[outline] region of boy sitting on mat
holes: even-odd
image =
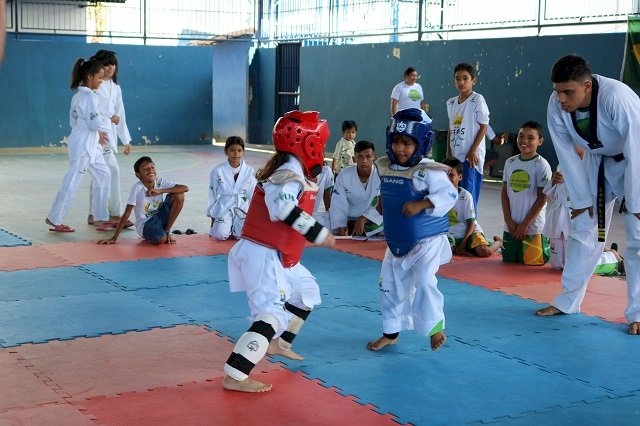
[[[462,256],[469,256],[488,257],[494,254],[498,249],[502,247],[502,238],[494,235],[492,244],[488,242],[477,220],[473,197],[471,193],[465,189],[458,185],[463,176],[463,163],[457,159],[447,159],[442,162],[451,168],[448,173],[449,179],[453,185],[457,188],[458,194],[458,198],[454,206],[448,213],[449,221],[449,232],[448,237],[453,253]]]
[[[151,158],[147,156],[143,156],[134,163],[134,170],[139,182],[135,183],[131,189],[126,208],[117,225],[113,236],[109,239],[98,240],[98,244],[115,244],[121,231],[125,226],[133,210],[136,218],[135,225],[137,233],[148,242],[155,245],[164,243],[172,245],[176,241],[170,236],[170,231],[184,204],[184,193],[190,190],[187,186],[170,182],[161,177],[157,177],[155,166]]]

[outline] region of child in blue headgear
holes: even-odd
[[[436,273],[441,265],[450,261],[452,254],[447,238],[448,226],[448,211],[453,207],[457,197],[457,190],[448,178],[449,167],[425,158],[431,147],[434,137],[430,118],[420,109],[407,109],[396,112],[386,132],[386,147],[387,155],[376,162],[381,181],[381,199],[387,247],[381,270],[380,297],[383,320],[383,336],[367,345],[369,350],[377,350],[396,343],[400,331],[415,329],[420,335],[429,336],[432,350],[436,350],[445,342],[443,296],[437,287]]]

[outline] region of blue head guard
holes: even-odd
[[[419,163],[429,152],[434,140],[435,134],[432,130],[431,119],[422,109],[411,108],[398,111],[393,117],[386,131],[386,153],[391,163],[400,164],[397,159],[392,149],[392,143],[394,135],[403,135],[408,136],[416,142],[417,148],[406,164],[401,164],[403,166],[413,166]]]

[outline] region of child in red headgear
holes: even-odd
[[[329,135],[328,122],[320,119],[317,112],[291,111],[280,118],[274,127],[273,138],[276,152],[257,176],[258,182],[245,221],[240,241],[230,250],[228,262],[230,288],[232,292],[243,291],[247,293],[253,324],[239,339],[224,368],[225,376],[223,383],[225,389],[246,392],[262,392],[270,390],[272,386],[247,378],[254,367],[268,353],[298,360],[304,358],[291,350],[292,343],[313,307],[321,302],[318,285],[309,271],[299,263],[306,241],[329,246],[333,245],[334,239],[329,230],[321,225],[311,216],[318,188],[308,177],[314,177],[322,170],[324,147]]]

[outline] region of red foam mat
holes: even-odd
[[[537,266],[528,266],[512,263],[505,263],[499,255],[495,255],[488,258],[454,256],[451,262],[440,267],[438,274],[444,277],[485,287],[491,289],[499,289],[526,284],[535,284],[546,283],[551,284],[560,282],[561,273],[552,269],[549,265]]]
[[[581,307],[582,312],[587,315],[599,317],[610,322],[623,323],[627,322],[623,314],[626,307],[627,296],[626,284],[623,280],[611,277],[593,276],[590,282]],[[561,285],[559,281],[557,283],[551,284],[541,284],[529,283],[521,285],[495,289],[505,293],[510,294],[544,303],[550,303],[553,299],[561,290]]]
[[[336,241],[335,249],[348,253],[355,254],[375,260],[382,261],[387,247],[386,241],[362,241],[346,239],[341,239]]]
[[[316,382],[303,378],[302,374],[284,370],[254,375],[257,380],[274,385],[270,392],[253,394],[225,391],[222,387],[222,377],[203,382],[189,383],[179,386],[155,389],[140,393],[128,393],[117,397],[93,399],[73,402],[101,424],[116,425],[222,425],[329,425],[333,424],[368,425],[396,425],[391,415],[382,415],[372,411],[371,406],[363,406],[354,402],[351,397],[343,397],[331,389],[325,388]]]
[[[80,338],[68,341],[52,341],[46,344],[27,344],[14,348],[21,362],[43,372],[71,398],[85,398],[103,395],[112,395],[129,391],[140,391],[163,386],[171,386],[190,381],[201,381],[223,375],[222,368],[233,348],[233,343],[201,326],[190,325],[115,335],[106,335],[95,338]],[[280,369],[280,365],[265,360],[257,365],[256,370],[265,372]]]
[[[99,245],[94,242],[73,242],[20,247],[0,248],[0,270],[9,271],[64,266],[71,266],[89,263],[95,263],[145,259],[168,258],[187,256],[226,254],[236,241],[217,241],[206,235],[176,236],[177,244],[166,244],[154,246],[136,238],[119,240],[117,244],[111,245]]]
[[[45,250],[43,245],[34,245],[30,246],[0,247],[0,271],[13,271],[27,269],[47,268],[63,266],[72,266],[72,264],[63,258]]]
[[[23,426],[49,426],[54,425],[77,426],[89,426],[97,424],[88,416],[83,414],[81,410],[69,404],[56,404],[54,405],[49,404],[28,408],[18,408],[0,412],[0,425]]]
[[[42,371],[24,364],[19,360],[13,349],[0,349],[0,412],[10,409],[25,408],[29,408],[37,406],[41,404],[52,404],[65,403],[59,388],[53,383],[48,378]],[[5,424],[0,420],[0,424]]]

